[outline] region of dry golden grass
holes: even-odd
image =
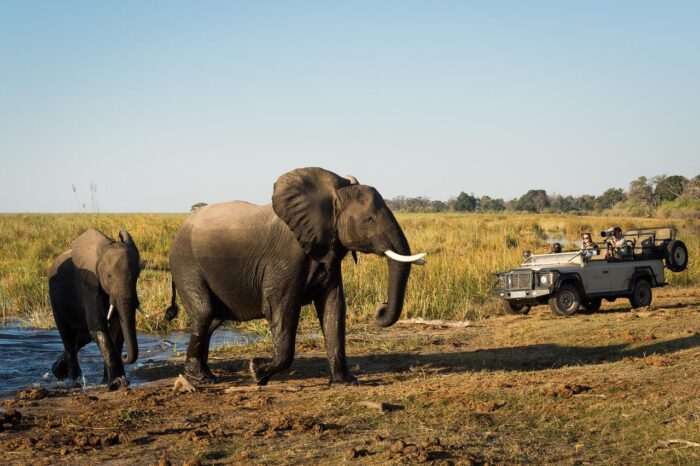
[[[546,252],[548,238],[564,239],[576,245],[582,231],[598,232],[616,223],[625,229],[637,226],[657,226],[671,223],[668,219],[620,218],[555,215],[495,214],[399,214],[398,218],[414,251],[428,252],[426,267],[413,267],[405,303],[406,315],[432,318],[475,319],[496,311],[498,303],[490,295],[492,273],[515,266],[520,262],[523,250]],[[2,214],[0,218],[0,317],[25,319],[35,326],[52,327],[53,323],[48,297],[47,273],[53,258],[70,247],[74,238],[88,227],[94,227],[115,238],[120,228],[129,230],[137,243],[146,266],[139,283],[139,292],[142,303],[152,316],[149,321],[139,317],[139,328],[148,331],[170,327],[183,328],[187,326],[186,313],[182,311],[174,323],[165,325],[162,315],[170,300],[170,280],[167,257],[171,240],[184,219],[184,214],[65,214],[55,215],[33,214]],[[378,304],[386,300],[386,260],[375,256],[361,256],[356,266],[348,256],[344,265],[344,278],[350,319],[362,321],[372,316]],[[694,259],[700,254],[700,219],[685,219],[674,221],[680,230],[680,237],[688,247],[691,261],[688,270],[679,274],[667,274],[672,285],[686,286],[700,283],[700,263]]]

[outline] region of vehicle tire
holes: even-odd
[[[577,313],[581,304],[581,294],[576,286],[569,284],[564,284],[555,292],[553,296],[549,298],[549,306],[553,313],[559,315],[568,317]]]
[[[530,305],[515,303],[505,300],[503,302],[503,307],[506,312],[513,314],[525,315],[529,313],[531,309]]]
[[[602,298],[591,298],[593,299],[588,299],[583,305],[586,310],[587,311],[592,312],[596,312],[600,310],[602,303]]]
[[[650,283],[645,279],[638,279],[635,284],[632,296],[629,298],[632,308],[636,308],[648,306],[652,303],[652,289]]]
[[[688,252],[684,242],[677,240],[673,240],[668,243],[666,247],[666,254],[665,258],[667,267],[674,272],[680,272],[686,269],[688,261]]]

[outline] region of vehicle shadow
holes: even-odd
[[[627,344],[620,344],[597,346],[572,346],[549,343],[456,352],[372,354],[349,358],[349,365],[356,375],[375,375],[406,372],[417,367],[425,367],[445,373],[455,373],[479,371],[533,371],[557,368],[574,365],[587,365],[619,361],[625,358],[632,358],[671,353],[700,346],[700,333],[684,337],[635,346]],[[330,375],[325,357],[313,356],[301,356],[296,358],[290,371],[274,378],[278,380],[288,380],[326,377]],[[218,374],[220,382],[239,380],[243,377],[247,377],[247,360],[235,359],[210,361],[210,365],[213,371]],[[138,377],[142,380],[154,380],[159,378],[174,377],[182,372],[182,363],[170,362],[155,366],[138,368]]]

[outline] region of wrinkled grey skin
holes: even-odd
[[[272,204],[260,206],[238,201],[206,206],[191,214],[177,233],[170,252],[170,267],[173,278],[173,302],[165,318],[176,316],[175,287],[179,293],[191,319],[191,334],[185,366],[185,375],[196,380],[214,380],[207,363],[211,333],[225,320],[245,321],[264,318],[269,322],[274,352],[273,359],[255,358],[248,364],[253,377],[260,386],[266,384],[272,375],[289,367],[293,360],[295,339],[301,307],[313,302],[322,328],[333,382],[357,383],[347,367],[345,349],[346,306],[340,262],[348,251],[382,255],[389,248],[402,255],[410,255],[409,245],[393,214],[375,189],[319,168],[303,168],[284,174],[275,182]],[[389,326],[399,320],[411,264],[388,260],[389,274],[388,303],[380,305],[376,316],[380,326]]]
[[[64,353],[57,359],[52,368],[54,375],[59,379],[76,379],[82,374],[77,358],[78,351],[90,341],[96,341],[104,360],[104,381],[110,390],[129,385],[125,375],[124,364],[134,363],[138,356],[135,313],[139,303],[136,286],[140,270],[139,252],[129,233],[125,231],[120,232],[118,241],[114,241],[95,229],[89,229],[74,241],[72,249],[63,253],[55,260],[50,272],[49,283],[49,293],[55,321],[64,345]],[[107,316],[111,303],[115,308],[108,323]],[[127,354],[122,357],[121,352],[126,339]]]

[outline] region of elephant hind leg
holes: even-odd
[[[190,339],[190,345],[193,345],[192,351],[195,356],[191,359],[188,357],[185,364],[185,375],[198,381],[203,381],[216,382],[216,377],[208,365],[208,359],[211,337],[214,331],[223,323],[223,319],[213,318],[207,326],[205,321],[200,327],[199,339],[193,344],[193,338]],[[188,356],[190,352],[190,346],[188,346]]]
[[[56,379],[61,380],[65,380],[68,376],[68,365],[66,356],[65,352],[60,354],[52,366],[52,372]]]
[[[80,333],[68,325],[61,313],[54,312],[56,322],[64,347],[64,352],[57,358],[52,367],[52,372],[58,380],[71,379],[77,379],[82,375],[82,371],[79,365],[77,354],[79,350],[84,344],[80,345]]]
[[[293,361],[294,356],[296,333],[301,309],[298,305],[290,308],[272,309],[267,315],[273,317],[268,319],[270,323],[274,355],[273,359],[255,358],[249,362],[249,369],[253,378],[258,385],[266,385],[272,376],[290,367]]]
[[[215,377],[208,365],[209,346],[211,335],[222,322],[222,320],[214,317],[211,292],[205,284],[200,282],[193,286],[180,287],[180,293],[191,320],[191,334],[188,346],[184,370],[187,377],[197,381],[215,381]]]

